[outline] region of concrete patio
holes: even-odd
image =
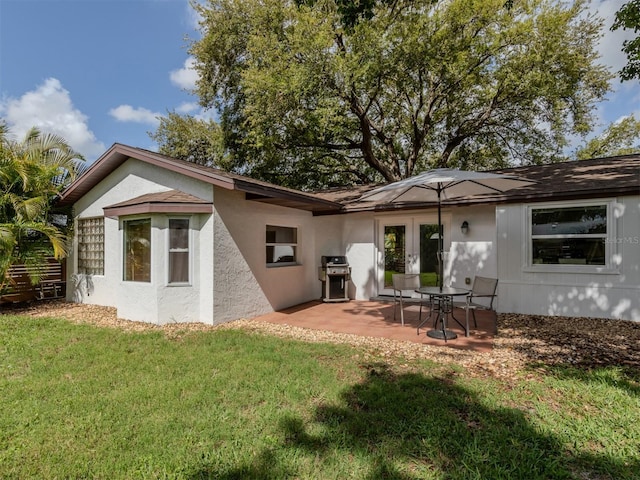
[[[306,328],[373,337],[378,337],[401,341],[407,341],[427,345],[445,346],[458,349],[478,351],[488,351],[492,349],[495,332],[495,316],[493,312],[482,311],[476,312],[478,327],[474,328],[473,319],[470,317],[470,337],[465,337],[463,329],[454,321],[449,321],[448,328],[458,334],[457,338],[446,341],[427,337],[426,332],[434,326],[431,321],[425,324],[418,336],[416,328],[419,323],[419,305],[405,306],[405,325],[401,326],[399,307],[394,321],[394,306],[392,302],[378,301],[352,301],[342,303],[324,303],[320,301],[314,301],[255,318],[257,320]],[[460,309],[454,309],[454,316],[464,324],[465,312]],[[429,308],[423,307],[423,320]]]

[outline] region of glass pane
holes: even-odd
[[[600,238],[561,238],[557,239],[533,239],[533,258],[532,262],[535,264],[571,264],[594,265],[605,265],[605,240]]]
[[[170,252],[169,257],[169,283],[185,283],[189,282],[189,252]]]
[[[291,246],[274,246],[274,254],[275,262],[278,263],[295,262],[295,247]]]
[[[581,234],[606,234],[606,205],[594,206],[559,208],[533,209],[532,213],[532,235],[558,235]]]
[[[169,223],[170,232],[169,249],[188,249],[189,245],[189,219],[170,219]]]
[[[439,267],[437,254],[438,250],[438,224],[421,224],[419,230],[420,252],[420,271],[421,285],[426,286],[438,286],[438,277]]]
[[[266,243],[297,243],[297,229],[290,227],[285,227],[273,226],[267,225],[266,232]]]
[[[405,273],[406,228],[405,225],[390,226],[388,225],[384,227],[384,264],[385,268],[384,275],[384,285],[386,289],[392,287],[392,275],[395,273]]]
[[[283,263],[295,263],[297,260],[296,254],[297,234],[297,228],[291,227],[283,227],[267,225],[266,230],[266,264]]]
[[[127,281],[150,282],[151,237],[151,224],[150,219],[125,222],[125,252],[124,279]]]

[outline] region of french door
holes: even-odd
[[[392,282],[392,274],[397,273],[411,273],[420,274],[422,286],[437,285],[440,273],[438,263],[438,224],[436,215],[421,215],[380,219],[378,223],[377,242],[377,253],[378,257],[377,268],[378,295],[393,295]],[[448,250],[447,220],[443,219],[443,237],[444,251]]]

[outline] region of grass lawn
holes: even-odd
[[[420,272],[420,286],[438,286],[438,275],[434,272]],[[392,278],[394,273],[401,273],[399,272],[385,270],[385,285],[392,286],[393,284]]]
[[[193,332],[170,339],[160,332],[131,333],[56,320],[0,314],[0,479],[59,478],[282,479],[286,478],[325,479],[640,479],[640,375],[616,367],[585,371],[573,368],[529,370],[516,379],[473,378],[459,367],[406,359],[383,360],[346,345],[312,344],[232,330]]]

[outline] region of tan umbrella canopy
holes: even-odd
[[[437,202],[438,208],[438,255],[440,272],[443,272],[443,249],[441,207],[441,201],[458,197],[488,194],[499,194],[515,188],[521,188],[536,183],[516,176],[442,168],[423,172],[415,176],[379,187],[361,196],[359,201],[373,201],[387,203],[414,203]],[[443,275],[440,275],[439,287],[443,287]]]

